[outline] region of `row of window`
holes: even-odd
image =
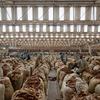
[[[79,20],[85,20],[86,18],[86,14],[89,13],[90,13],[90,20],[96,20],[97,18],[97,7],[91,7],[88,9],[85,8],[87,7],[81,7],[80,6],[79,11],[76,11],[79,9],[75,9],[75,7],[70,7],[70,8],[66,10],[66,8],[62,7],[58,7],[58,11],[57,9],[55,10],[53,10],[57,7],[53,8],[53,7],[46,8],[48,9],[41,7],[36,8],[30,7],[26,7],[26,10],[23,11],[22,7],[17,7],[15,10],[15,14],[13,11],[14,9],[10,7],[6,7],[8,8],[0,8],[0,20],[4,19],[7,20],[12,20],[12,17],[15,16],[15,19],[18,20],[23,20],[25,17],[27,20],[31,20],[35,19],[32,17],[36,16],[34,17],[38,20],[45,20],[43,19],[47,17],[48,20],[53,20],[57,18],[59,20],[64,20],[67,15],[68,18],[66,19],[72,20],[76,19]],[[78,14],[79,12],[79,16]],[[47,10],[44,10],[45,9]]]
[[[71,25],[67,26],[69,25],[57,26],[53,26],[41,25],[43,26],[39,25],[33,25],[35,26],[31,25],[27,26],[26,25],[18,26],[9,26],[3,25],[1,29],[2,32],[14,32],[12,31],[18,32],[22,31],[23,32],[29,31],[30,32],[34,32],[32,31],[39,32],[82,32],[80,31],[85,32],[96,32],[94,31],[99,32],[100,32],[100,26],[91,26],[85,25],[83,26],[79,25],[73,26],[75,25]]]

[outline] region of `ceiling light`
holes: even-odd
[[[20,38],[23,38],[25,36],[21,35]]]
[[[94,38],[93,34],[91,37],[92,38]]]
[[[25,38],[28,38],[28,35],[26,35]]]
[[[53,38],[53,35],[51,33],[50,37]]]
[[[57,39],[59,37],[57,33],[55,36]]]
[[[14,37],[18,38],[20,36],[17,35]]]
[[[100,36],[98,35],[96,35],[96,38],[100,38]]]
[[[5,37],[3,36],[2,34],[0,37],[3,38]]]
[[[78,34],[77,36],[76,34],[76,38],[79,38]]]
[[[9,38],[9,35],[4,36],[7,38]]]
[[[66,39],[67,38],[70,36],[66,35]]]
[[[35,37],[36,38],[40,37],[36,34]]]
[[[43,35],[42,35],[39,37],[43,38]]]
[[[81,35],[81,38],[84,38],[84,35]]]
[[[89,38],[89,35],[86,35],[86,38]]]
[[[62,35],[59,37],[63,38],[65,36]]]
[[[74,36],[72,35],[69,37],[74,38]]]
[[[33,38],[33,35],[32,35],[29,37]]]
[[[48,35],[45,35],[46,38],[48,38]]]
[[[9,37],[13,38],[15,36],[12,35]]]

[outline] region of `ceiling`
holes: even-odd
[[[88,47],[91,46],[91,48],[95,49],[99,51],[100,51],[100,37],[97,37],[97,36],[99,33],[96,35],[95,34],[97,33],[93,33],[94,37],[95,38],[89,37],[81,38],[76,35],[80,33],[76,33],[75,38],[71,37],[72,32],[71,34],[70,32],[70,37],[63,36],[58,38],[55,37],[43,38],[41,36],[37,38],[35,36],[33,37],[26,37],[22,39],[23,38],[11,38],[7,39],[3,38],[0,39],[0,45],[4,46],[8,46],[12,47],[16,49],[22,50],[22,49],[38,51],[49,50],[53,50],[57,51],[62,50],[76,50],[76,51],[80,49],[88,50]],[[27,6],[31,5],[34,6],[90,6],[94,5],[96,6],[100,6],[100,0],[0,0],[0,6]],[[88,24],[90,25],[94,23],[94,21],[77,21],[79,20],[71,21],[56,21],[40,21],[34,20],[36,21],[16,21],[16,24],[29,24],[27,23],[37,24],[38,22],[42,23],[53,24],[51,23],[61,24],[68,23],[73,25],[73,23],[77,25],[78,24]],[[6,25],[10,24],[12,25],[14,21],[8,21],[4,20],[0,22],[1,26],[2,24],[6,24]],[[96,20],[95,23],[95,25],[99,25],[100,24],[100,20]],[[5,33],[4,33],[2,34],[7,34]],[[13,34],[15,34],[14,32]],[[8,32],[7,33],[8,35]]]

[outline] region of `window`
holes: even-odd
[[[92,7],[91,10],[91,20],[96,20],[96,7]]]
[[[60,32],[60,26],[57,26],[56,29],[57,32]]]
[[[86,8],[85,7],[81,7],[80,14],[80,20],[85,20],[86,12]]]
[[[9,32],[13,32],[13,27],[11,26],[9,26]]]
[[[70,32],[74,32],[74,25],[70,25]]]
[[[94,26],[91,26],[91,31],[94,32],[95,28]]]
[[[46,25],[43,25],[43,32],[46,32]]]
[[[59,10],[59,20],[64,20],[64,7],[60,7]]]
[[[63,32],[67,32],[67,25],[63,25]]]
[[[7,20],[12,20],[12,14],[11,7],[7,7],[6,9],[7,13]]]
[[[17,7],[17,20],[22,20],[22,7]]]
[[[23,25],[22,27],[22,31],[25,32],[26,32],[26,25]]]
[[[38,10],[38,18],[39,20],[43,20],[43,7],[39,7]]]
[[[53,26],[50,26],[50,32],[53,32]]]
[[[53,7],[50,7],[49,10],[49,20],[53,20]]]
[[[84,32],[87,32],[88,30],[88,25],[84,25]]]
[[[16,32],[19,32],[19,26],[16,26],[15,29]]]
[[[70,7],[70,20],[74,20],[74,7]]]
[[[77,32],[80,32],[81,30],[81,25],[77,25]]]
[[[31,25],[29,25],[29,32],[32,32],[33,30],[33,26]]]
[[[32,7],[28,7],[28,20],[32,20],[33,18],[33,11]]]
[[[36,25],[36,32],[39,32],[40,30],[40,26],[38,25]]]
[[[2,28],[2,32],[6,32],[6,25],[3,25]]]

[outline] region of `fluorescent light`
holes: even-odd
[[[19,37],[23,38],[25,36],[22,35]]]
[[[86,35],[86,38],[89,38],[89,35]]]
[[[0,37],[3,38],[5,37],[3,36],[2,34]]]
[[[57,33],[55,37],[58,38],[59,36],[58,37]]]
[[[40,37],[36,34],[35,37],[36,38]]]
[[[81,38],[84,38],[84,35],[81,35]]]
[[[50,36],[46,35],[44,36],[47,38]]]
[[[65,36],[62,35],[59,37],[63,38]]]
[[[51,33],[50,37],[53,38],[53,35]]]
[[[94,38],[93,34],[91,37],[92,38]]]
[[[77,36],[76,34],[76,38],[79,38],[78,34]]]
[[[28,35],[26,35],[25,38],[28,38]]]
[[[39,37],[43,38],[43,35],[42,35]]]
[[[66,35],[66,39],[67,38],[70,36]]]
[[[9,38],[9,36],[7,35],[4,37]]]
[[[33,38],[33,35],[32,35],[29,37]]]
[[[96,38],[100,38],[100,36],[98,35],[96,35]]]

